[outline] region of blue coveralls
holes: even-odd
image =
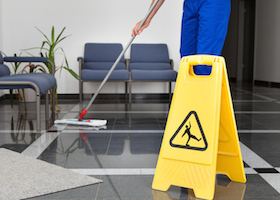
[[[227,33],[230,14],[231,8],[231,0],[185,0],[184,2],[182,22],[181,39],[181,50],[180,48],[181,57],[190,55],[201,54],[220,55],[222,50]],[[201,66],[197,66],[193,68],[197,75],[207,75],[211,73],[211,67]]]

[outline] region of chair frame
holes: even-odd
[[[172,82],[177,82],[175,81],[156,80],[133,80],[132,81],[131,76],[130,74],[129,87],[129,102],[131,105],[132,99],[132,83],[135,82],[168,82],[169,84],[169,93],[168,91],[169,96],[169,100],[171,100],[172,96]],[[170,63],[172,71],[174,68],[174,63],[173,59],[170,59]],[[131,59],[126,59],[126,65],[129,66],[130,60]]]
[[[82,74],[82,70],[84,62],[82,58],[78,58],[79,66],[79,101],[82,102],[83,98],[83,83],[86,82],[102,82],[102,79],[101,81],[99,80],[86,80],[86,81],[81,79]],[[109,80],[106,82],[124,82],[125,84],[125,99],[127,99],[127,96],[128,92],[130,89],[130,84],[131,76],[129,71],[129,79],[127,80]],[[127,70],[128,70],[128,66],[126,65]],[[125,62],[126,64],[126,61]],[[129,89],[128,88],[129,86]]]
[[[127,101],[127,97],[129,94],[128,100],[129,98],[129,104],[131,104],[132,100],[132,83],[135,82],[168,82],[169,84],[169,90],[168,92],[169,96],[169,100],[171,100],[172,96],[172,82],[176,82],[176,80],[172,81],[168,80],[132,80],[130,69],[129,70],[130,64],[130,59],[125,59],[125,62],[126,68],[128,71],[129,72],[129,76],[128,80],[108,80],[108,82],[125,82],[125,98]],[[83,66],[84,64],[84,58],[82,57],[78,57],[79,67],[79,101],[82,102],[83,100],[83,83],[86,82],[102,82],[102,80],[83,80],[81,79]],[[171,69],[174,70],[174,63],[172,59],[169,59],[169,62],[171,66]]]
[[[4,85],[21,86],[26,85],[30,86],[35,90],[36,94],[36,110],[37,128],[37,132],[41,132],[41,95],[39,87],[34,82],[28,81],[0,81],[0,85]],[[37,57],[30,57],[29,61],[27,57],[4,57],[4,61],[7,62],[34,62],[39,62],[48,63],[51,65],[52,73],[50,74],[54,75],[54,71],[55,69],[54,65],[51,61],[46,58]],[[45,92],[45,112],[46,122],[49,117],[49,96],[48,92],[49,91]],[[55,115],[55,96],[54,87],[50,89],[53,89],[52,96],[52,112],[53,118]],[[48,127],[46,123],[46,125],[46,130]]]

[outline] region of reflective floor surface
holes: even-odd
[[[167,192],[156,191],[151,188],[169,109],[169,102],[165,99],[135,99],[130,106],[121,101],[98,100],[90,108],[86,118],[108,119],[108,126],[94,128],[64,125],[54,126],[37,134],[31,130],[36,130],[36,116],[33,103],[27,103],[26,108],[22,105],[15,105],[12,109],[9,100],[2,100],[0,106],[0,142],[1,148],[6,148],[77,172],[103,180],[104,183],[74,189],[38,197],[31,199],[74,199],[85,200],[89,199],[104,200],[191,200],[196,199],[192,189],[171,186]],[[233,182],[225,175],[217,174],[214,199],[233,200],[251,199],[258,200],[268,199],[273,200],[280,199],[280,93],[280,88],[259,87],[243,84],[231,83],[231,90],[238,132],[247,181],[245,184]],[[60,112],[56,114],[56,119],[63,119],[78,118],[80,112],[89,100],[79,103],[77,99],[59,99]],[[42,108],[42,119],[44,119],[44,109]],[[42,120],[42,127],[46,126],[44,120]]]

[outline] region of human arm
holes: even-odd
[[[155,14],[156,14],[158,10],[161,6],[163,4],[164,0],[159,0],[159,1],[151,13],[148,17],[147,19],[140,29],[138,31],[138,28],[142,21],[138,22],[134,28],[133,27],[132,35],[134,38],[137,34],[138,36],[144,29],[148,27]],[[150,7],[153,5],[156,0],[152,0],[152,3]]]

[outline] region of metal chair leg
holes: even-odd
[[[37,131],[38,133],[41,132],[41,109],[40,105],[41,107],[40,96],[40,92],[36,91],[36,107],[37,123]]]
[[[48,90],[45,94],[45,123],[46,131],[49,127],[50,122],[49,124],[48,121],[49,123],[49,97]]]
[[[171,94],[172,82],[169,82],[169,102],[171,99]]]
[[[82,102],[83,98],[83,83],[80,79],[79,81],[79,101]]]
[[[132,81],[129,81],[129,104],[131,104],[132,98]]]
[[[128,86],[128,82],[125,82],[125,101],[127,104],[127,100]]]

